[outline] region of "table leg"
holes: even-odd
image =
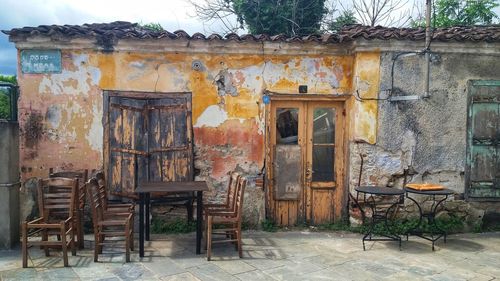
[[[203,192],[201,191],[197,191],[197,220],[196,225],[197,223],[196,236],[196,254],[201,254],[201,245],[202,233],[203,217],[202,213],[203,205]]]
[[[140,192],[139,196],[140,198],[139,203],[139,251],[140,257],[144,257],[144,216],[145,194]]]
[[[145,195],[145,223],[146,221],[145,228],[145,239],[146,241],[150,241],[150,195],[151,194],[147,193]]]
[[[393,208],[397,208],[401,201],[401,197],[385,210],[378,210],[374,196],[372,196],[367,201],[366,194],[364,194],[364,198],[365,206],[367,206],[371,209],[372,215],[369,222],[368,231],[364,235],[362,239],[363,246],[363,250],[366,251],[365,241],[398,241],[400,250],[401,250],[401,237],[397,234],[391,231],[389,224],[389,218],[390,212]],[[375,233],[375,228],[376,224],[381,222],[385,223],[384,224],[386,234],[379,233]],[[365,223],[365,220],[362,221]]]
[[[435,251],[435,242],[442,237],[446,240],[446,232],[439,227],[436,222],[435,219],[438,207],[447,199],[448,195],[447,195],[441,200],[435,204],[435,195],[432,196],[433,204],[431,208],[430,212],[424,212],[423,208],[418,204],[419,203],[407,194],[406,197],[415,203],[418,208],[420,215],[419,221],[417,225],[412,229],[408,231],[407,236],[408,238],[408,234],[412,234],[432,242],[432,250]],[[426,232],[425,230],[421,228],[422,223],[424,216],[427,220],[428,226],[435,228],[437,231],[433,229],[429,229],[430,232]]]

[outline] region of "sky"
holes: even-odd
[[[144,23],[160,23],[165,30],[172,31],[182,29],[191,34],[197,32],[210,33],[223,31],[220,26],[204,24],[194,16],[194,9],[188,1],[182,0],[79,0],[0,0],[0,30],[8,30],[18,27],[58,24],[77,24],[110,22],[119,20],[124,21]],[[1,32],[0,37],[0,75],[16,75],[17,55],[14,43],[8,41],[8,36]]]
[[[0,0],[0,30],[8,30],[18,27],[58,24],[58,25],[71,24],[98,23],[117,21],[125,21],[143,23],[160,23],[164,29],[172,32],[181,29],[191,34],[198,32],[208,34],[216,32],[224,34],[224,29],[220,24],[214,23],[205,24],[195,16],[195,11],[189,0]],[[14,44],[8,41],[8,35],[0,33],[0,75],[16,75],[17,53]],[[422,5],[426,2],[423,0],[407,0],[407,7],[413,6],[413,1]],[[500,13],[500,7],[496,7],[495,12]],[[347,0],[340,0],[344,3],[351,3]],[[204,0],[190,0],[197,2]]]

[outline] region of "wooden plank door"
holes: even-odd
[[[468,199],[479,200],[500,200],[500,81],[472,81],[469,86],[469,109],[468,128],[467,132],[468,138],[466,180],[466,195]]]
[[[318,224],[334,222],[336,218],[340,218],[342,203],[342,188],[337,188],[343,186],[343,153],[344,149],[343,144],[343,103],[315,102],[307,102],[307,127],[305,175],[305,187],[306,215],[307,221],[311,224]]]
[[[108,130],[107,137],[109,141],[107,169],[111,190],[124,196],[132,196],[137,182],[152,181],[181,181],[193,179],[193,158],[191,110],[191,94],[176,94],[113,92],[108,95],[107,118]]]
[[[343,124],[343,103],[300,101],[273,101],[270,108],[270,136],[268,142],[271,151],[269,164],[272,168],[268,169],[270,180],[268,186],[269,209],[274,220],[281,225],[292,225],[305,223],[314,224],[329,223],[341,217],[344,167]]]
[[[303,102],[295,101],[278,101],[271,104],[271,126],[270,143],[272,155],[270,172],[271,182],[269,190],[271,197],[270,208],[273,215],[273,219],[280,225],[293,225],[304,222],[303,188],[304,184],[304,175],[305,129],[305,122],[306,114]]]

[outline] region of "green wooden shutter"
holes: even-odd
[[[468,144],[467,151],[466,186],[466,194],[468,199],[477,200],[500,200],[500,81],[471,81],[469,84],[469,100],[468,117],[467,140]]]

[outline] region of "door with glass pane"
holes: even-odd
[[[337,187],[342,180],[343,158],[343,133],[342,135],[343,113],[342,104],[338,103],[314,102],[307,102],[306,140],[305,181],[306,219],[312,224],[317,224],[333,222],[337,216],[340,216],[341,208],[341,196],[340,192],[336,192]]]
[[[317,224],[333,222],[340,217],[341,207],[341,194],[337,191],[337,187],[341,186],[343,166],[343,137],[342,130],[343,126],[342,103],[326,102],[294,101],[274,101],[271,106],[270,122],[271,126],[269,141],[271,151],[268,171],[270,175],[269,196],[269,208],[275,221],[281,225],[292,225],[304,223]]]

